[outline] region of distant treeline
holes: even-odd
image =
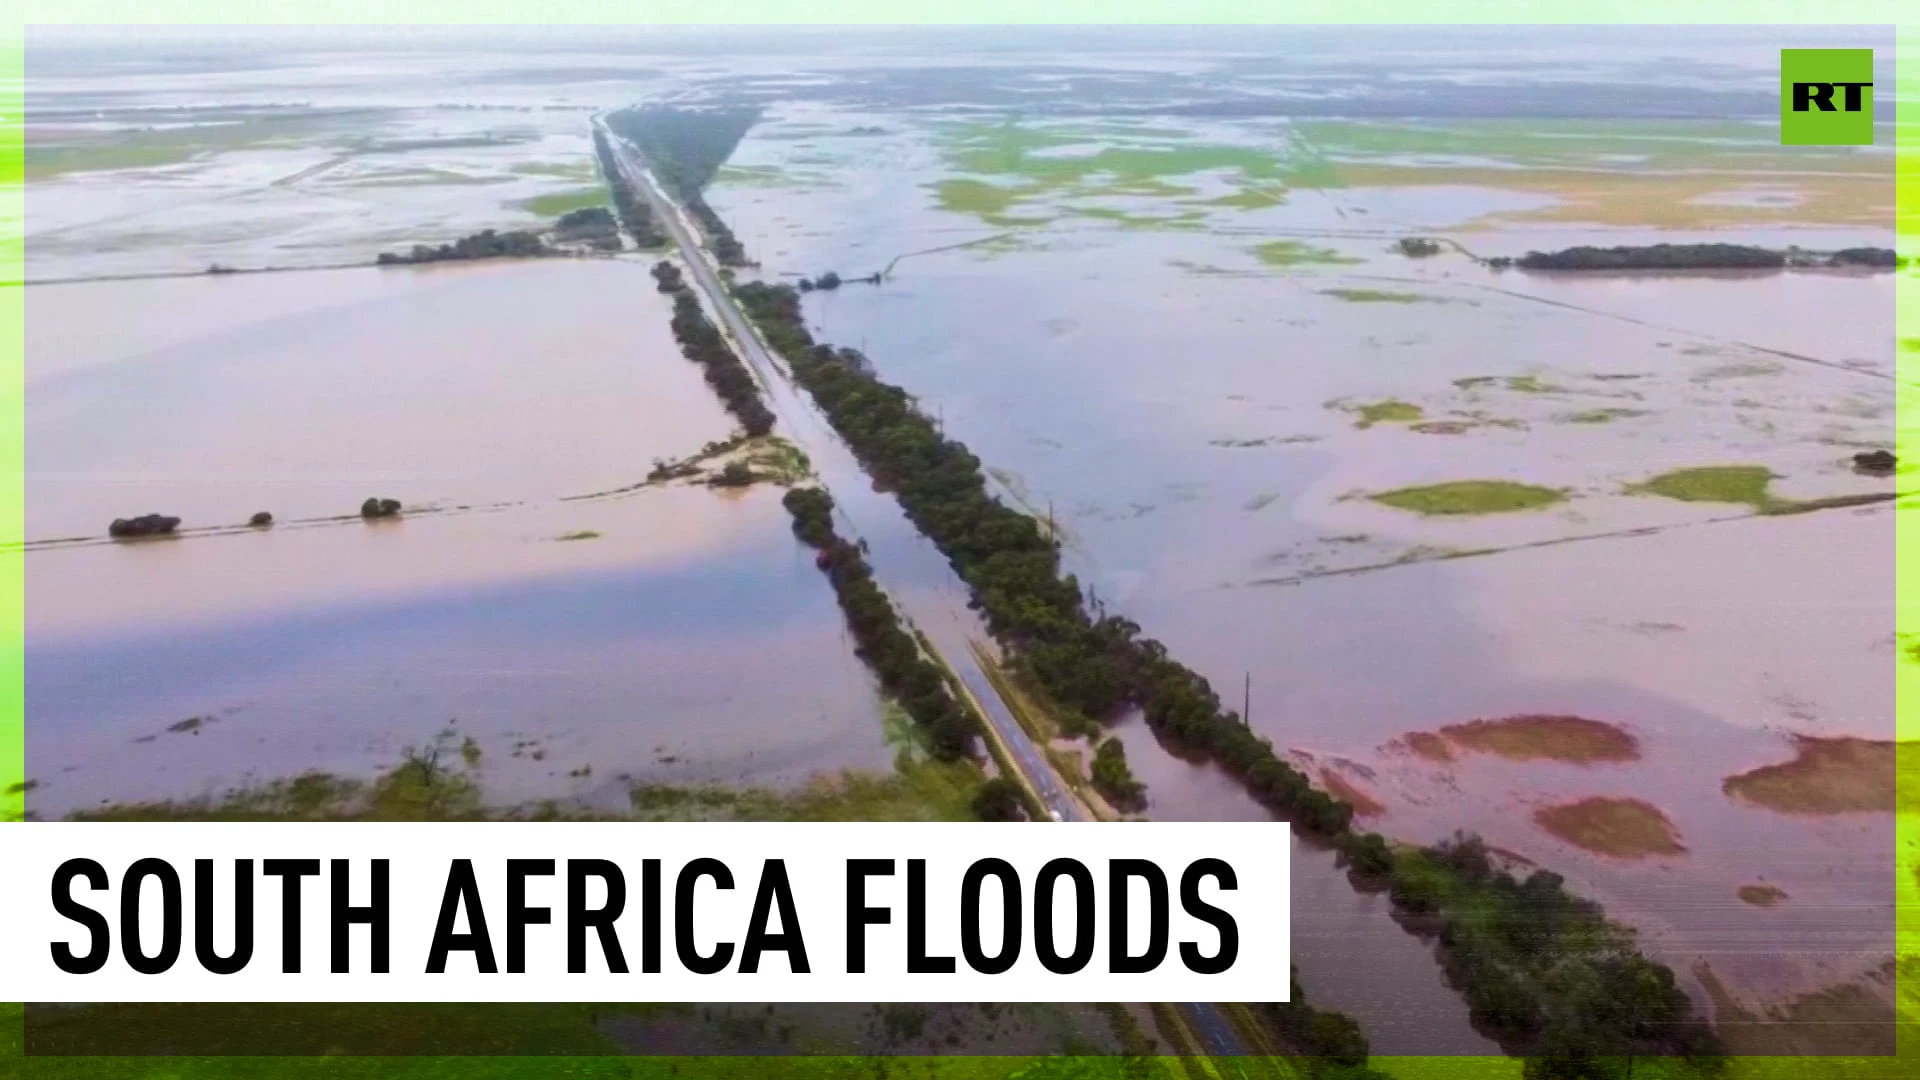
[[[596,127],[593,134],[597,154],[602,172],[609,186],[615,208],[621,221],[638,246],[644,249],[661,247],[667,243],[667,239],[654,223],[649,203],[634,192],[618,165],[604,132]]]
[[[1016,663],[1057,704],[1101,720],[1137,707],[1160,737],[1210,757],[1259,800],[1303,833],[1335,845],[1357,879],[1386,886],[1401,911],[1425,917],[1416,924],[1435,935],[1448,973],[1465,994],[1475,1021],[1511,1052],[1540,1055],[1538,1076],[1587,1076],[1628,1055],[1687,1057],[1704,1072],[1719,1068],[1719,1046],[1669,969],[1639,954],[1629,931],[1609,925],[1598,906],[1567,893],[1559,876],[1538,870],[1523,881],[1494,870],[1483,845],[1470,837],[1420,850],[1393,850],[1379,834],[1354,830],[1351,806],[1320,791],[1225,705],[1204,677],[1180,664],[1133,622],[1086,603],[1076,579],[1060,572],[1058,547],[1028,518],[989,496],[978,459],[921,413],[904,390],[879,380],[859,351],[815,343],[806,329],[797,289],[747,282],[734,293],[874,478],[894,490],[911,519],[944,552],[970,588],[973,602]]]
[[[382,253],[376,257],[376,265],[406,265],[438,262],[503,258],[528,258],[566,255],[568,251],[550,244],[546,235],[533,230],[500,231],[487,229],[452,242],[435,246],[418,244],[406,253]],[[597,250],[616,250],[620,247],[613,214],[603,207],[589,207],[568,212],[557,218],[551,230],[552,239],[571,244],[585,244]],[[232,272],[220,267],[212,267],[208,273]]]
[[[974,725],[965,709],[956,701],[940,669],[927,658],[873,578],[871,567],[860,549],[837,535],[832,522],[833,503],[827,492],[818,488],[793,488],[782,499],[792,517],[794,534],[818,552],[816,563],[827,574],[858,646],[858,654],[872,668],[885,690],[897,699],[918,725],[930,753],[942,760],[957,760],[966,753]]]
[[[514,258],[544,257],[563,253],[548,245],[539,233],[526,230],[503,232],[487,229],[450,243],[433,246],[417,244],[408,253],[381,253],[376,260],[377,265],[397,265],[509,257]]]
[[[636,147],[651,170],[674,198],[698,218],[717,259],[723,266],[738,267],[748,265],[743,246],[703,198],[703,190],[759,116],[759,108],[706,108],[698,109],[648,106],[617,111],[606,118],[609,127]]]
[[[1506,257],[1489,258],[1486,263],[1497,270],[1510,266],[1533,270],[1642,270],[1836,268],[1858,267],[1891,269],[1906,263],[1892,249],[1863,247],[1821,253],[1794,248],[1782,250],[1726,243],[1666,244],[1602,247],[1578,246],[1554,252],[1531,252],[1517,259]]]
[[[764,435],[772,429],[774,417],[761,398],[759,387],[744,364],[728,345],[720,332],[704,314],[692,291],[679,282],[677,267],[663,261],[652,269],[661,289],[673,296],[674,312],[671,322],[672,331],[687,358],[701,365],[708,382],[750,436]],[[673,288],[668,285],[668,274],[672,274]]]

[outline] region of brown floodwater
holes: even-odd
[[[571,260],[501,265],[355,270],[45,286],[30,289],[27,302],[27,539],[103,534],[111,519],[152,511],[180,516],[185,527],[239,523],[259,509],[284,519],[355,513],[366,496],[393,497],[410,506],[480,504],[601,491],[643,479],[653,458],[684,456],[731,429],[696,367],[679,358],[666,325],[671,309],[637,260]]]
[[[405,751],[475,739],[486,795],[507,803],[555,795],[618,802],[624,780],[792,784],[825,769],[887,767],[892,760],[870,676],[852,653],[832,593],[791,531],[776,488],[725,493],[686,484],[580,499],[643,479],[655,457],[684,457],[731,427],[696,368],[677,353],[646,267],[621,261],[38,286],[30,290],[28,525],[34,538],[103,534],[106,518],[152,509],[181,515],[189,526],[241,522],[253,509],[272,509],[278,525],[150,540],[30,546],[25,559],[30,808],[47,817],[108,802],[204,796],[313,768],[362,776],[394,765]],[[300,521],[347,513],[372,493],[424,507],[391,521]],[[124,300],[152,332],[98,326],[85,312]]]
[[[1636,928],[1690,986],[1697,961],[1748,1002],[1778,1001],[1871,970],[1892,950],[1892,817],[1790,817],[1728,801],[1721,778],[1792,756],[1790,732],[1893,737],[1892,514],[1887,506],[1755,519],[1746,504],[1682,502],[1630,490],[1662,472],[1708,465],[1764,465],[1781,500],[1892,492],[1898,483],[1852,472],[1855,450],[1892,445],[1893,275],[1833,274],[1598,276],[1495,274],[1454,255],[1415,262],[1384,251],[1396,233],[1478,218],[1500,193],[1351,189],[1237,217],[1233,229],[1160,230],[1063,219],[990,245],[910,257],[881,288],[852,286],[808,299],[818,337],[861,347],[992,469],[1003,496],[1058,520],[1079,579],[1236,700],[1251,675],[1253,725],[1386,805],[1371,825],[1396,838],[1429,843],[1462,828],[1554,871]],[[772,274],[862,271],[895,255],[994,234],[977,219],[940,210],[928,188],[943,166],[910,132],[852,157],[887,162],[817,189],[717,188],[711,200]],[[1450,765],[1423,760],[1398,742],[1409,733],[1515,714],[1572,714],[1620,726],[1640,742],[1640,761],[1578,765],[1464,754]],[[1353,1004],[1370,1031],[1394,1028],[1408,964],[1378,958],[1419,944],[1382,913],[1325,953],[1297,942],[1308,997]],[[1561,842],[1533,822],[1535,809],[1587,797],[1642,798],[1674,822],[1685,855],[1611,860]],[[1874,230],[1772,230],[1722,234],[1540,227],[1476,232],[1467,243],[1487,255],[1591,243],[1717,240],[1820,248],[1889,242]],[[1370,501],[1371,493],[1472,478],[1556,488],[1564,501],[1528,513],[1426,518]],[[1223,776],[1157,761],[1149,736],[1128,726],[1129,757],[1149,781],[1152,814],[1193,819],[1236,816]],[[1292,228],[1351,263],[1267,268],[1249,249]],[[1471,1040],[1457,1000],[1412,1015],[1446,1018],[1398,1047]],[[1367,420],[1366,407],[1391,402],[1417,407],[1432,431]],[[1766,910],[1739,902],[1737,888],[1760,879],[1794,898]],[[777,165],[784,150],[750,138],[737,161]]]

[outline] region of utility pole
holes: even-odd
[[[1250,670],[1246,672],[1243,696],[1243,725],[1250,728],[1250,699],[1251,677]]]

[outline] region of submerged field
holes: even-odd
[[[28,507],[29,808],[47,817],[122,803],[205,796],[318,768],[353,780],[442,741],[471,746],[489,799],[609,798],[626,782],[792,786],[847,767],[887,771],[894,756],[869,676],[851,652],[832,593],[792,537],[775,488],[722,492],[689,482],[646,484],[656,462],[684,457],[727,435],[731,424],[694,366],[677,353],[645,265],[605,262],[54,285],[30,294]],[[108,520],[151,510],[182,517],[181,535],[128,543],[105,540]],[[84,311],[170,312],[167,324],[90,322]],[[404,504],[397,521],[361,521],[360,500],[377,494]],[[244,527],[262,509],[276,516],[271,528]]]
[[[1856,474],[1852,453],[1893,445],[1892,275],[1832,274],[1563,277],[1491,272],[1467,258],[1570,246],[1710,239],[1819,248],[1890,243],[1890,157],[1779,146],[1765,126],[1704,122],[951,120],[779,107],[743,143],[710,199],[771,276],[888,271],[885,283],[814,295],[807,307],[820,339],[859,346],[983,459],[1008,499],[1050,516],[1082,581],[1234,696],[1250,676],[1252,721],[1390,836],[1428,843],[1461,828],[1571,879],[1686,977],[1703,961],[1725,992],[1757,1006],[1861,975],[1892,943],[1876,915],[1890,899],[1892,815],[1858,817],[1839,827],[1768,813],[1719,789],[1796,735],[1891,737],[1891,505],[1908,480]],[[1156,784],[1151,737],[1133,728],[1127,747],[1157,816],[1209,818],[1221,812],[1192,779]],[[1775,920],[1729,898],[1759,877],[1789,896],[1822,895],[1820,915]],[[1315,999],[1368,1012],[1308,948],[1302,976]],[[1401,235],[1439,236],[1441,254],[1411,259],[1392,248]],[[1729,935],[1779,934],[1767,956],[1723,949]]]
[[[1582,276],[1490,272],[1476,259],[1584,244],[1721,241],[1821,249],[1891,243],[1891,160],[1882,149],[1780,147],[1770,121],[1716,119],[1739,94],[1772,94],[1772,75],[1675,42],[1671,73],[1619,68],[1619,54],[1435,69],[1425,42],[1389,61],[1340,47],[1291,51],[1286,71],[1241,56],[1025,71],[989,54],[853,61],[731,51],[303,56],[237,83],[217,66],[114,74],[40,66],[28,120],[28,280],[176,273],[182,280],[34,286],[27,291],[29,805],[37,812],[195,816],[263,797],[379,817],[393,761],[432,754],[470,779],[474,813],[559,800],[574,811],[653,817],[960,817],[966,779],[913,763],[769,486],[728,493],[645,478],[728,433],[728,416],[673,346],[644,264],[604,261],[209,277],[207,267],[362,265],[377,253],[600,204],[587,120],[595,110],[669,95],[766,107],[707,193],[767,279],[846,278],[806,302],[819,339],[857,347],[981,458],[1002,499],[1048,521],[1087,591],[1246,705],[1254,728],[1391,838],[1422,843],[1475,830],[1511,865],[1549,868],[1628,925],[1747,1046],[1832,1049],[1885,1009],[1893,828],[1892,745],[1892,502],[1912,477],[1857,474],[1851,455],[1893,441],[1892,275],[1809,273]],[[1295,943],[1307,996],[1358,1017],[1380,1053],[1492,1053],[1425,943],[1322,851],[1294,842]],[[718,1028],[744,1048],[930,1047],[997,1029],[1010,1049],[1104,1042],[1088,1016],[1045,1010],[1010,1018],[959,1012],[806,1018],[794,1043],[788,1013],[563,1018],[582,1045],[655,1045]],[[1130,716],[1117,725],[1154,816],[1205,820],[1266,816],[1217,770],[1181,759]],[[189,535],[133,545],[102,540],[108,520],[151,511],[183,516]],[[1490,115],[1477,83],[1527,86],[1548,117]],[[890,519],[863,522],[878,560],[913,567]],[[367,496],[401,499],[401,521],[359,521]],[[888,493],[835,493],[878,520]],[[1410,234],[1440,242],[1419,259],[1396,248]]]

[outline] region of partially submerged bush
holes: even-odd
[[[181,518],[152,513],[136,517],[116,519],[110,524],[109,535],[115,538],[130,538],[172,534],[181,522]]]
[[[253,514],[249,520],[249,526],[258,527],[270,526],[273,522],[273,515],[269,512],[261,511]]]
[[[744,461],[731,461],[720,472],[709,481],[711,485],[721,487],[743,487],[751,485],[756,478],[750,467]]]
[[[397,516],[401,509],[401,503],[397,500],[386,498],[370,497],[363,502],[360,511],[362,517],[368,519],[388,518]]]

